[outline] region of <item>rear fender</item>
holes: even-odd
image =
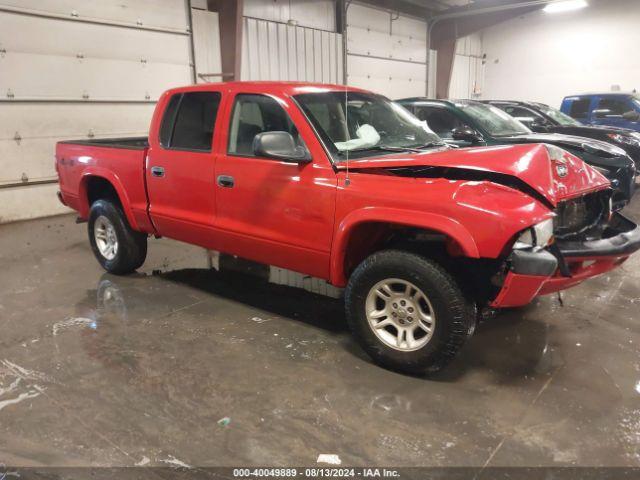
[[[79,194],[80,198],[79,208],[79,214],[81,218],[86,219],[88,218],[91,205],[89,205],[88,189],[89,181],[93,178],[101,178],[107,181],[112,185],[118,196],[123,210],[131,228],[135,230],[139,230],[138,224],[133,214],[129,198],[119,178],[111,171],[107,169],[99,167],[89,167],[83,172],[80,184]]]
[[[357,226],[369,222],[376,222],[408,227],[420,228],[440,233],[451,239],[458,247],[462,255],[471,258],[480,258],[479,250],[471,234],[462,224],[448,217],[432,213],[400,209],[371,207],[353,211],[344,218],[336,231],[332,246],[330,272],[330,283],[340,287],[346,286],[347,280],[347,273],[345,269],[346,252],[352,234]]]

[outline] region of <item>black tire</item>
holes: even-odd
[[[133,230],[130,226],[120,206],[109,201],[100,199],[94,202],[91,206],[88,223],[88,235],[93,252],[101,266],[110,273],[121,275],[133,272],[143,264],[146,258],[147,250],[147,235]],[[101,216],[106,218],[113,226],[118,244],[117,252],[113,258],[106,258],[100,251],[96,242],[95,233],[96,220]]]
[[[440,265],[419,255],[399,250],[384,250],[376,253],[365,259],[356,269],[351,276],[345,293],[346,313],[349,326],[356,340],[375,362],[386,368],[412,374],[432,373],[441,369],[450,362],[473,332],[475,325],[475,307],[466,299],[454,278]],[[409,282],[420,289],[428,298],[436,319],[431,337],[426,344],[414,351],[403,351],[392,348],[383,342],[374,332],[366,316],[366,299],[371,289],[384,279],[398,279]],[[391,332],[396,331],[394,326],[390,326]]]

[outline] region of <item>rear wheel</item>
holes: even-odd
[[[91,207],[88,224],[88,233],[93,252],[101,266],[110,273],[119,274],[124,274],[133,272],[143,264],[146,258],[147,248],[147,235],[133,230],[130,226],[124,214],[119,206],[107,200],[96,200]]]
[[[376,253],[364,260],[351,276],[345,295],[348,322],[356,339],[364,349],[377,363],[392,369],[410,373],[421,373],[434,372],[445,366],[456,354],[473,331],[475,324],[475,310],[472,305],[464,296],[457,283],[449,273],[437,263],[415,254],[396,250],[389,250]]]

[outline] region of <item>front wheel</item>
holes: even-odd
[[[146,258],[147,250],[147,235],[133,230],[130,226],[124,214],[119,206],[107,200],[97,200],[91,205],[88,224],[88,234],[92,249],[98,261],[104,269],[111,273],[118,274],[125,274],[133,272],[143,264]]]
[[[395,250],[388,250],[375,253],[363,261],[351,276],[345,294],[348,323],[356,339],[363,348],[377,363],[395,370],[416,374],[434,372],[444,367],[456,354],[473,331],[475,324],[475,311],[471,303],[467,301],[457,283],[447,271],[436,263],[416,254]]]

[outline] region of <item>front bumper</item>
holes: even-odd
[[[535,252],[515,250],[509,258],[509,269],[499,293],[491,304],[492,308],[502,308],[522,306],[531,302],[536,296],[557,292],[574,286],[589,278],[602,274],[615,268],[621,264],[633,253],[640,250],[640,227],[630,220],[619,214],[615,214],[601,239],[588,241],[565,241],[556,243],[555,253],[545,250]]]

